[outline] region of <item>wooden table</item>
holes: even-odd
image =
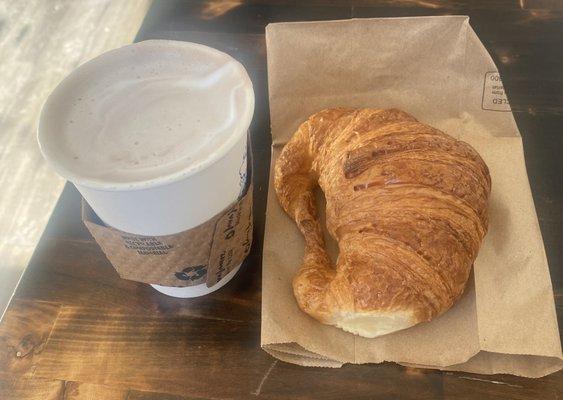
[[[0,399],[160,399],[294,398],[493,399],[555,399],[563,397],[563,372],[535,380],[501,375],[491,376],[413,369],[387,363],[376,365],[348,365],[338,370],[301,367],[277,361],[260,349],[261,253],[270,144],[265,58],[264,25],[277,21],[337,19],[356,17],[469,14],[474,28],[498,65],[524,142],[530,180],[551,269],[559,317],[563,317],[563,234],[562,187],[563,165],[560,154],[563,147],[563,10],[559,1],[405,1],[339,1],[317,0],[308,2],[266,0],[244,2],[157,1],[147,15],[137,39],[164,38],[201,42],[228,52],[245,64],[254,82],[257,99],[252,131],[255,159],[255,246],[237,277],[223,289],[204,298],[183,300],[167,297],[142,284],[120,279],[80,221],[80,196],[72,186],[67,184],[0,329]]]

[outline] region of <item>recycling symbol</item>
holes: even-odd
[[[206,275],[207,269],[205,265],[195,265],[197,266],[192,266],[184,268],[181,272],[176,272],[175,275],[179,280],[190,281],[194,281],[198,280]]]

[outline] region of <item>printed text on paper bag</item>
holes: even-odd
[[[486,72],[484,80],[482,102],[482,109],[494,111],[511,111],[511,109],[500,76],[498,72]]]

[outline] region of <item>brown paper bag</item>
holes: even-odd
[[[373,339],[362,338],[319,323],[299,310],[293,296],[291,282],[303,255],[303,240],[294,223],[280,208],[270,179],[263,265],[262,347],[279,359],[303,365],[337,367],[345,363],[375,363],[391,361],[406,365],[489,374],[506,373],[530,377],[539,377],[561,369],[563,362],[549,271],[525,167],[521,137],[516,126],[495,65],[464,16],[440,17],[396,18],[270,24],[266,29],[271,120],[273,141],[272,166],[285,142],[309,115],[324,108],[337,106],[395,108],[403,109],[419,119],[471,144],[488,164],[493,182],[490,203],[490,227],[481,249],[466,293],[454,307],[439,318],[403,331]]]

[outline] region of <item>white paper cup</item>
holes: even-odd
[[[73,183],[100,218],[108,225],[126,232],[147,236],[170,235],[190,229],[210,219],[237,199],[246,183],[247,134],[254,108],[254,96],[251,82],[243,66],[231,57],[214,49],[193,43],[170,41],[145,41],[108,52],[79,67],[58,85],[44,105],[39,122],[38,139],[42,155],[58,173]],[[175,297],[192,297],[204,295],[220,288],[236,274],[237,267],[210,289],[205,284],[189,287],[167,287],[152,285],[159,291]],[[189,131],[184,138],[182,129]]]

